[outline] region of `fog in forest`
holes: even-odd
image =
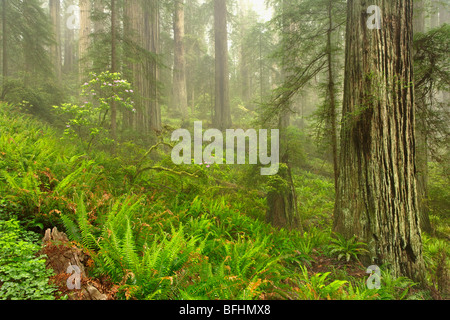
[[[450,124],[449,87],[450,1],[437,0],[253,0],[0,0],[0,300],[252,300],[268,302],[258,310],[268,316],[271,300],[443,300],[450,298]],[[210,310],[182,305],[173,309],[174,315],[207,315]],[[258,312],[250,307],[243,314]]]

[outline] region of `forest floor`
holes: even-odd
[[[223,299],[340,299],[344,300],[383,299],[435,299],[448,297],[449,236],[448,200],[445,196],[449,188],[438,167],[431,167],[431,193],[435,205],[431,219],[436,232],[432,235],[424,235],[424,255],[427,266],[428,289],[420,289],[409,279],[392,277],[385,266],[380,266],[381,284],[380,289],[368,289],[366,268],[358,258],[365,244],[337,237],[330,231],[334,202],[334,185],[329,175],[321,173],[329,171],[329,163],[313,158],[294,170],[294,179],[304,231],[277,229],[265,222],[267,184],[253,173],[259,168],[232,168],[214,165],[210,167],[195,165],[178,168],[172,167],[166,150],[155,150],[156,154],[140,162],[147,150],[130,143],[121,145],[114,157],[100,149],[88,155],[75,144],[62,141],[59,132],[2,104],[0,108],[0,231],[0,299],[67,299],[72,293],[67,287],[68,274],[55,274],[46,269],[46,258],[36,255],[41,249],[41,240],[46,229],[55,227],[69,235],[69,245],[85,254],[86,277],[81,279],[84,285],[91,284],[109,299],[206,299],[210,300]],[[142,167],[160,168],[138,174]],[[227,181],[228,185],[220,185],[216,181]]]

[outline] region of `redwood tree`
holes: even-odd
[[[127,128],[132,127],[141,133],[144,134],[161,131],[161,111],[158,99],[159,93],[159,65],[156,58],[159,53],[159,6],[157,0],[127,1],[124,4],[124,27],[127,46],[126,50],[127,64],[127,75],[136,90],[136,106],[137,112],[133,113],[125,111],[124,117],[125,117],[124,123]]]
[[[61,81],[62,64],[61,41],[61,15],[60,11],[61,5],[60,0],[49,0],[50,15],[52,22],[54,37],[54,42],[51,47],[51,52],[56,78]]]
[[[174,30],[174,59],[173,82],[173,106],[175,110],[181,111],[183,119],[187,119],[188,107],[187,95],[186,76],[186,70],[185,47],[184,41],[185,36],[184,11],[184,0],[174,0],[173,28]]]
[[[231,118],[229,91],[229,80],[228,57],[228,45],[227,22],[227,9],[226,0],[214,0],[214,19],[215,41],[215,103],[214,124],[216,128],[223,130],[230,128],[232,123]]]
[[[84,80],[86,80],[90,64],[89,65],[87,57],[90,44],[91,24],[91,13],[90,15],[91,7],[91,2],[88,0],[79,0],[80,12],[80,25],[78,46],[79,70],[79,79],[80,83]]]
[[[416,281],[424,282],[424,267],[415,175],[415,117],[412,54],[413,0],[374,0],[371,4],[363,0],[348,0],[347,7],[346,62],[340,161],[340,174],[338,182],[334,222],[334,230],[348,238],[355,236],[368,243],[370,261],[365,262],[379,265],[388,263],[395,276],[406,276]],[[380,9],[381,29],[376,28],[376,11],[369,10],[369,5],[377,5]]]

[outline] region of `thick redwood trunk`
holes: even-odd
[[[348,1],[347,41],[343,117],[341,135],[340,174],[338,182],[334,222],[334,230],[349,238],[356,235],[368,244],[371,260],[366,263],[382,264],[389,263],[395,276],[407,276],[420,282],[424,279],[421,237],[415,175],[415,122],[412,54],[412,0],[373,1],[381,10],[381,30],[368,28],[367,23],[370,19],[367,2],[360,0]]]
[[[143,2],[131,1],[127,1],[124,8],[125,16],[124,24],[126,35],[130,44],[130,55],[134,58],[128,62],[129,77],[136,91],[136,113],[129,112],[126,118],[128,126],[134,126],[141,134],[147,134],[161,129],[161,116],[160,107],[157,100],[158,94],[158,84],[159,72],[157,62],[149,57],[147,53],[158,54],[159,38],[159,15],[157,1],[152,0]]]

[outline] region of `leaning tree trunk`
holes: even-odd
[[[424,279],[424,267],[415,175],[415,122],[412,53],[412,0],[373,1],[380,9],[381,29],[373,28],[372,19],[377,17],[369,13],[367,2],[362,0],[349,0],[346,42],[346,58],[343,115],[341,134],[340,175],[338,181],[334,221],[334,230],[349,239],[355,234],[359,239],[368,243],[369,255],[367,263],[382,264],[389,263],[394,276],[407,276],[422,283]]]

